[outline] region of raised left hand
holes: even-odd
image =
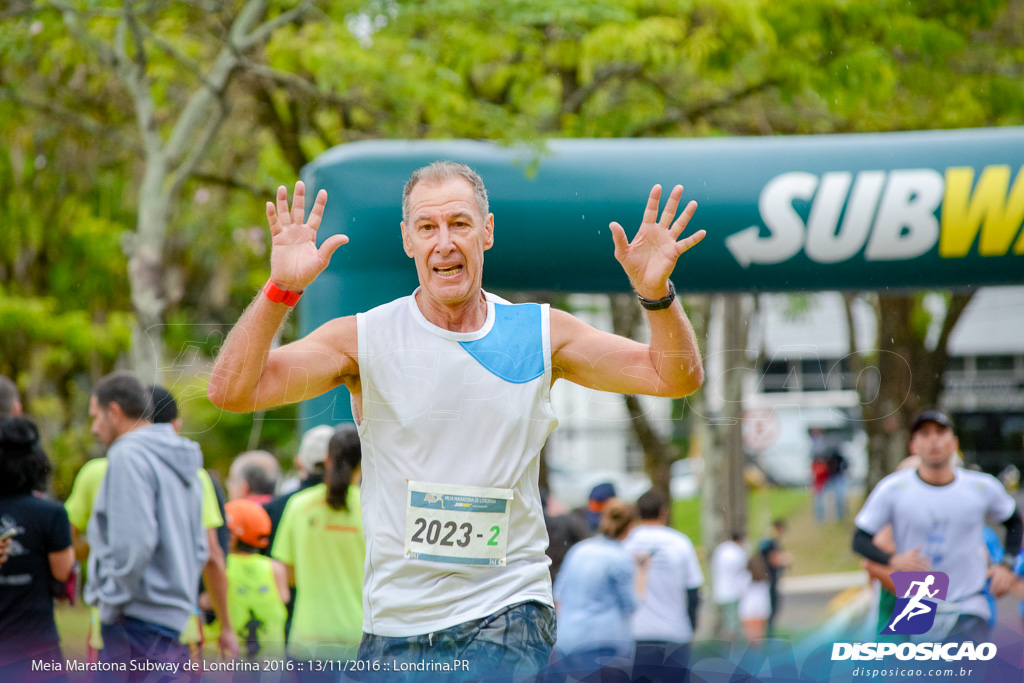
[[[668,294],[667,282],[680,256],[703,239],[706,233],[703,229],[680,241],[678,239],[687,226],[697,207],[696,201],[690,201],[676,219],[676,213],[684,189],[679,184],[673,188],[659,220],[658,213],[662,188],[657,184],[651,190],[641,225],[632,242],[627,240],[623,226],[613,221],[610,226],[615,247],[615,256],[624,269],[637,293],[644,298],[659,299]]]

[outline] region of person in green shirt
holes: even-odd
[[[289,582],[297,588],[297,597],[287,649],[289,657],[301,661],[343,659],[355,656],[362,634],[362,590],[365,549],[358,484],[361,455],[359,437],[353,424],[338,428],[329,443],[324,482],[293,495],[286,505],[272,550],[272,556],[284,564],[288,572]]]
[[[237,635],[244,648],[242,654],[249,659],[280,658],[284,655],[286,610],[285,604],[290,596],[286,569],[281,563],[261,554],[261,550],[268,545],[271,526],[269,514],[256,502],[246,499],[236,499],[225,504],[226,522],[231,533],[227,563],[228,593],[228,610]]]
[[[203,489],[202,509],[201,513],[203,525],[207,530],[210,556],[203,570],[203,579],[218,615],[227,617],[227,583],[224,553],[217,539],[216,530],[224,524],[213,483],[208,472],[200,467],[197,474]],[[73,544],[77,558],[84,566],[89,550],[86,531],[93,507],[106,473],[108,464],[106,457],[98,457],[86,462],[75,477],[70,495],[64,503],[72,528]],[[183,422],[177,413],[177,404],[167,390],[158,386],[150,386],[153,404],[153,423],[169,423],[179,433]],[[93,607],[90,616],[90,627],[87,639],[89,661],[97,661],[98,651],[104,646],[100,635],[98,611]],[[217,644],[224,657],[236,657],[238,653],[238,642],[231,630],[227,628]],[[182,635],[182,643],[201,643],[201,630],[197,616]]]

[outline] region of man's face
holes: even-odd
[[[958,447],[958,440],[951,429],[933,422],[926,422],[914,433],[911,442],[911,451],[921,459],[921,463],[924,467],[933,468],[943,468],[950,462]]]
[[[461,178],[440,185],[420,184],[415,186],[409,196],[409,223],[402,222],[403,244],[406,254],[415,260],[419,281],[424,293],[432,302],[443,305],[458,305],[476,296],[481,285],[484,254],[493,244],[493,214],[483,217],[480,213],[471,184]]]
[[[119,434],[112,423],[109,408],[105,409],[100,406],[95,396],[90,396],[89,415],[92,419],[91,431],[96,441],[105,447],[109,447]]]

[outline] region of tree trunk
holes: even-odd
[[[857,350],[852,311],[853,295],[845,295],[849,336],[851,370],[857,378],[857,389],[862,408],[862,417],[868,437],[868,470],[865,488],[869,492],[908,455],[909,424],[919,410],[938,404],[943,387],[942,378],[948,359],[948,339],[973,295],[973,291],[949,295],[941,329],[934,348],[928,348],[927,325],[921,325],[921,295],[878,295],[876,307],[878,337],[874,351]]]
[[[735,533],[745,533],[747,526],[747,492],[744,477],[746,458],[742,440],[742,425],[743,403],[742,386],[747,366],[747,345],[749,328],[745,321],[744,311],[747,297],[743,295],[725,295],[718,297],[718,307],[722,312],[723,327],[722,352],[723,371],[720,387],[723,403],[720,415],[710,425],[711,442],[706,450],[702,510],[702,530],[704,546],[708,552]]]
[[[173,113],[159,108],[157,93],[168,84],[158,81],[149,67],[149,50],[165,50],[167,45],[150,40],[143,20],[136,12],[135,3],[124,0],[112,42],[90,33],[83,20],[85,13],[69,6],[61,10],[68,29],[99,55],[102,62],[110,64],[130,94],[144,154],[143,174],[138,193],[138,217],[135,232],[126,235],[124,247],[128,262],[131,298],[136,320],[133,330],[131,358],[133,371],[146,383],[160,382],[164,356],[164,313],[168,306],[165,248],[171,210],[178,200],[182,189],[204,158],[227,115],[226,93],[232,80],[252,49],[266,43],[277,28],[299,20],[312,6],[305,1],[260,23],[266,11],[266,0],[247,0],[235,15],[217,55],[200,76],[201,82]],[[181,67],[191,69],[195,66],[186,60]]]
[[[665,496],[666,500],[670,499],[670,466],[678,457],[678,452],[655,431],[637,396],[624,394],[624,401],[630,416],[630,425],[644,452],[644,471],[651,480],[653,488]],[[610,300],[613,322],[613,330],[616,334],[633,339],[643,317],[642,309],[637,303],[635,296],[629,294],[611,295]]]
[[[164,357],[164,313],[168,304],[165,288],[165,266],[164,251],[168,222],[169,199],[162,190],[166,174],[162,169],[162,164],[150,162],[147,166],[144,179],[139,190],[139,211],[136,232],[126,234],[124,248],[128,261],[128,272],[131,289],[131,298],[136,319],[132,335],[131,355],[132,369],[144,384],[160,383]]]

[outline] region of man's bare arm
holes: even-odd
[[[596,329],[565,312],[553,309],[550,313],[554,378],[563,378],[586,387],[618,393],[673,397],[681,397],[693,393],[703,383],[703,369],[695,335],[679,303],[674,303],[668,310],[647,313],[652,333],[652,343],[648,345]]]
[[[271,301],[261,293],[246,310],[225,341],[213,369],[208,389],[210,400],[219,407],[239,412],[256,410],[312,398],[357,377],[355,318],[342,318],[328,323],[303,339],[275,350],[270,350],[274,337],[289,312],[288,305]],[[304,222],[305,188],[300,181],[295,188],[293,205],[289,210],[286,189],[279,186],[276,204],[267,202],[267,215],[272,237],[271,260],[271,279],[281,289],[302,292],[327,266],[334,251],[349,240],[345,235],[334,235],[326,239],[320,248],[316,248],[316,233],[321,221],[327,196],[324,190],[319,191],[308,221]]]
[[[665,309],[647,312],[652,342],[648,345],[596,330],[566,313],[553,311],[551,318],[552,356],[556,375],[587,387],[614,392],[676,397],[688,395],[700,387],[703,381],[703,368],[695,334],[678,300]],[[662,187],[656,185],[651,191],[640,228],[632,242],[628,241],[621,225],[613,222],[610,226],[615,246],[615,256],[622,266],[636,292],[647,299],[657,300],[669,294],[668,280],[680,256],[703,239],[705,232],[701,229],[683,240],[678,240],[696,209],[696,203],[691,200],[677,219],[676,215],[683,188],[678,185],[672,190],[659,220],[658,215]]]
[[[261,293],[246,310],[227,338],[218,356],[212,372],[208,390],[210,400],[219,407],[236,412],[247,412],[297,402],[318,396],[358,376],[356,321],[352,316],[331,320],[304,338],[271,351],[271,343],[287,311],[277,311],[277,307],[288,308],[283,304],[273,303]]]

